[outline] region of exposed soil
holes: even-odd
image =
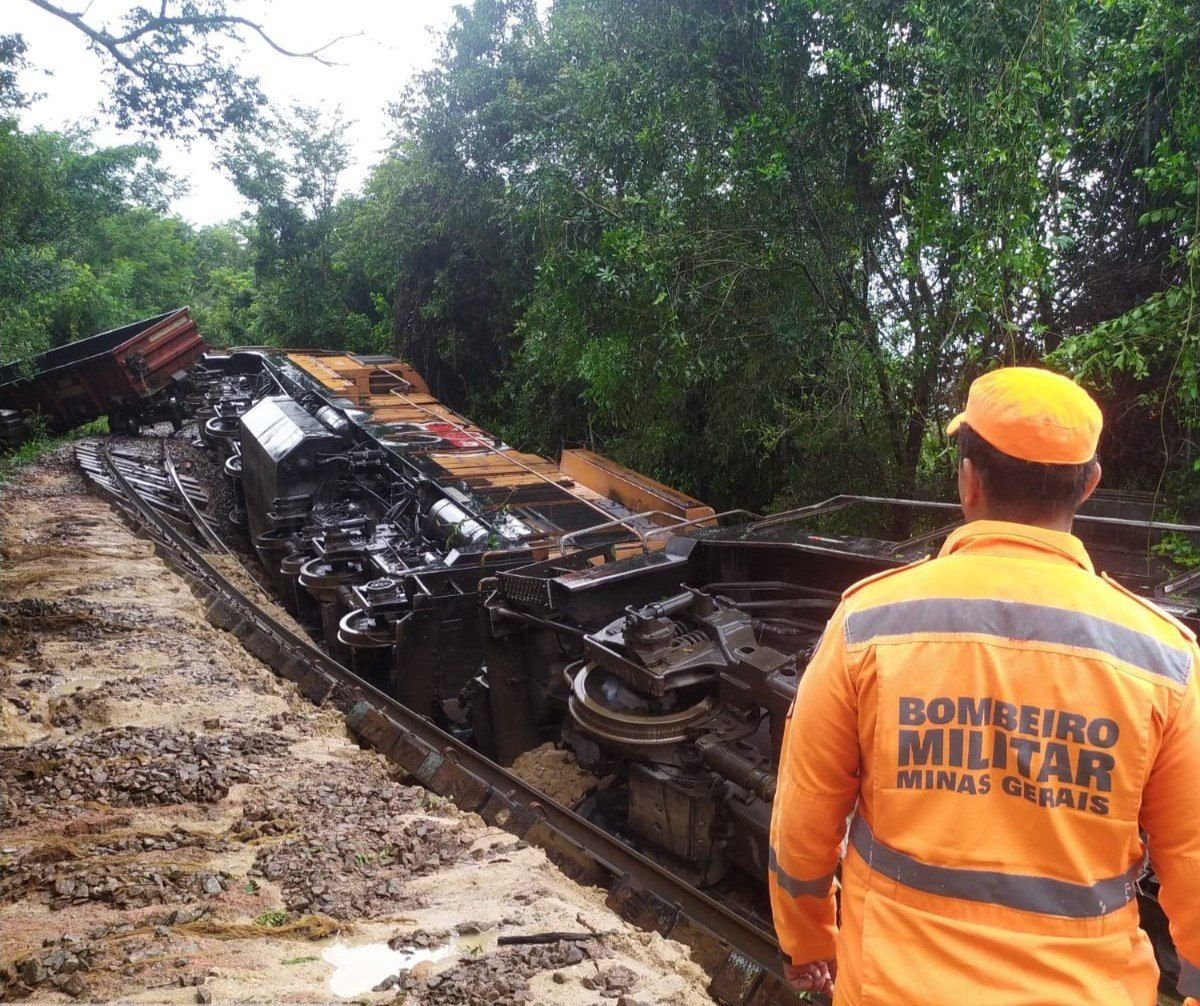
[[[570,752],[547,742],[518,756],[511,767],[513,773],[559,803],[569,807],[575,807],[588,792],[600,786],[601,780],[579,766]]]
[[[308,635],[302,626],[296,622],[290,613],[275,601],[251,573],[253,559],[248,556],[236,553],[229,555],[208,555],[208,559],[221,575],[231,582],[248,598],[278,622],[302,638]]]
[[[102,501],[88,494],[65,452],[0,492],[0,1000],[172,1002],[334,1002],[323,952],[335,943],[455,948],[449,956],[399,973],[354,1001],[421,1004],[707,1003],[706,976],[679,944],[630,928],[604,906],[603,893],[571,883],[536,850],[398,777],[385,760],[351,741],[339,714],[312,705],[247,653],[233,637],[211,627],[188,589]],[[594,782],[550,748],[525,768],[565,803],[577,799]],[[542,945],[499,947],[499,935],[575,932],[579,938]]]

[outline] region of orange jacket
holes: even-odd
[[[846,592],[803,679],[785,732],[771,831],[771,900],[781,945],[794,964],[838,956],[835,1004],[1026,1006],[1075,1003],[1146,1006],[1155,1003],[1158,972],[1148,939],[1140,929],[1134,891],[1146,853],[1138,832],[1144,830],[1183,967],[1181,993],[1200,995],[1200,912],[1200,655],[1192,633],[1158,609],[1095,573],[1082,544],[1071,535],[1018,524],[976,521],[953,533],[937,559],[861,581]],[[852,811],[842,872],[841,926],[835,925],[834,872]]]

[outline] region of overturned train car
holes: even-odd
[[[504,764],[548,740],[567,746],[582,766],[608,781],[578,809],[701,886],[734,888],[745,874],[766,876],[770,808],[783,726],[803,668],[843,590],[857,579],[932,555],[962,518],[956,505],[846,496],[768,518],[744,512],[722,513],[589,452],[566,452],[559,465],[515,451],[437,402],[414,372],[391,358],[292,354],[264,350],[209,357],[196,373],[205,438],[220,449],[238,501],[234,509],[286,606],[348,665]],[[1180,570],[1168,557],[1183,540],[1200,546],[1200,526],[1155,521],[1151,499],[1116,493],[1091,500],[1075,526],[1099,568],[1195,627],[1200,625],[1200,571]],[[1148,926],[1161,928],[1150,877],[1146,883]],[[1164,928],[1158,946],[1170,955]]]
[[[591,811],[705,883],[716,883],[734,867],[765,874],[767,825],[782,727],[803,667],[842,591],[857,579],[933,554],[961,519],[956,505],[846,496],[766,519],[743,511],[717,515],[699,502],[587,451],[567,451],[558,466],[505,445],[434,399],[415,371],[390,358],[247,350],[208,358],[192,377],[203,389],[199,411],[205,438],[220,450],[236,497],[235,512],[287,608],[349,666],[506,764],[548,739],[568,746],[582,765],[617,782],[593,800]],[[1076,525],[1101,569],[1196,625],[1200,573],[1175,569],[1162,542],[1182,536],[1200,544],[1200,527],[1153,521],[1150,501],[1127,495],[1102,496],[1090,502]]]
[[[245,350],[210,356],[193,373],[202,437],[220,452],[235,500],[231,520],[243,527],[285,606],[346,664],[410,706],[489,751],[497,750],[497,721],[488,701],[480,583],[499,573],[556,557],[579,535],[603,544],[612,557],[629,551],[664,524],[709,519],[713,511],[692,499],[586,451],[567,451],[559,465],[515,450],[462,418],[430,395],[419,375],[391,358]]]
[[[188,371],[207,349],[187,308],[180,308],[50,350],[29,360],[0,366],[0,446],[17,446],[28,436],[27,419],[38,418],[51,432],[62,432],[107,415],[112,433],[135,433],[144,425],[169,420],[177,429],[182,424]]]

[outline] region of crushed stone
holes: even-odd
[[[336,941],[455,948],[447,959],[424,963],[356,999],[367,1004],[531,1003],[565,1006],[621,1001],[704,1006],[707,977],[684,947],[629,927],[605,907],[603,893],[568,881],[541,852],[401,778],[383,758],[356,745],[336,711],[316,708],[247,653],[235,638],[210,626],[193,594],[101,500],[88,494],[65,452],[0,488],[0,838],[0,1000],[328,1003],[331,969],[321,952]],[[500,934],[597,932],[595,939],[550,945],[497,946]],[[153,451],[153,440],[126,448]]]

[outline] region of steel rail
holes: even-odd
[[[223,575],[187,537],[171,525],[118,469],[104,445],[100,453],[117,491],[94,480],[149,526],[167,562],[190,579],[209,600],[209,621],[234,633],[251,652],[295,683],[313,701],[331,701],[346,713],[349,729],[436,793],[450,796],[458,806],[543,848],[558,865],[582,880],[607,886],[614,909],[631,923],[691,943],[722,948],[726,956],[714,972],[709,994],[727,1006],[769,1006],[797,1001],[784,978],[779,948],[773,934],[670,873],[666,869],[546,795],[361,678],[263,610]]]
[[[164,441],[163,440],[164,468],[174,484],[195,530],[214,553],[227,556],[233,553],[215,532],[206,515],[200,512],[194,501],[187,493]]]

